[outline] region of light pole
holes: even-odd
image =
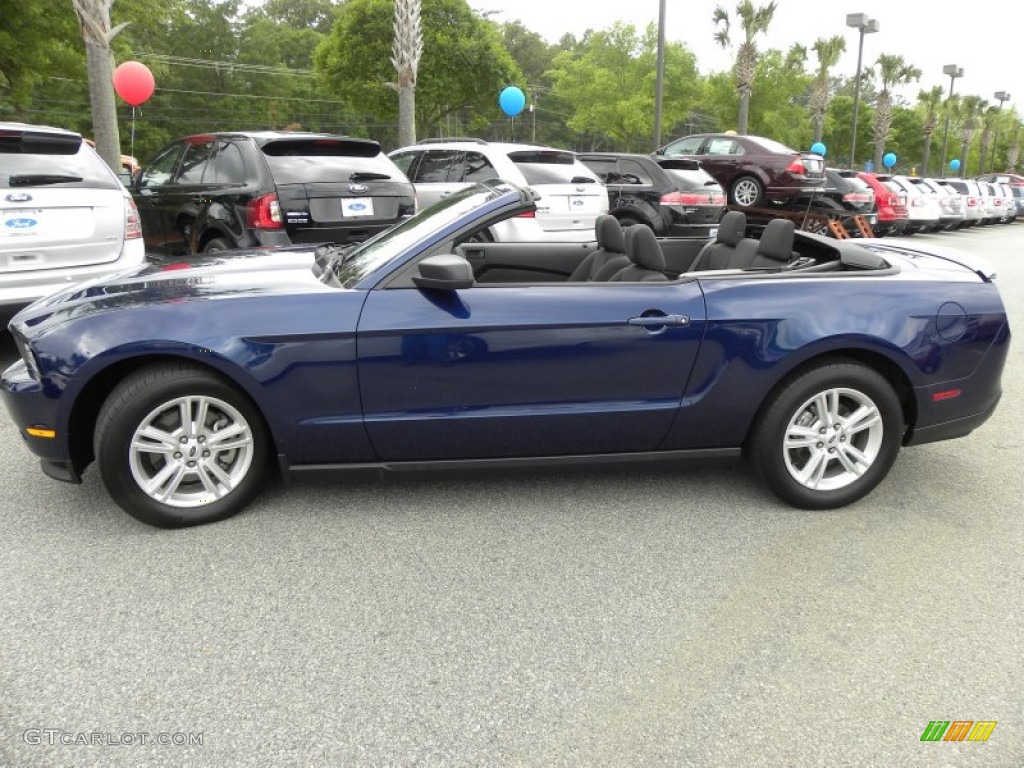
[[[656,70],[654,132],[654,150],[658,149],[661,145],[662,102],[663,96],[664,61],[666,6],[666,0],[659,0],[659,15]]]
[[[864,34],[880,31],[878,19],[870,19],[863,13],[846,15],[846,26],[859,29],[859,38],[858,55],[855,85],[855,92],[849,168],[854,169],[859,102]]]
[[[951,100],[953,93],[955,79],[963,76],[963,68],[953,65],[945,65],[943,68],[943,74],[950,76],[950,84],[949,95],[947,99],[946,114],[944,133],[943,148],[941,158],[940,171],[945,171],[947,161],[946,156],[950,118],[950,114]]]
[[[991,161],[990,172],[994,172],[995,166],[995,158],[997,147],[999,131],[999,125],[998,114],[997,116]],[[994,98],[999,101],[999,110],[1000,114],[1004,102],[1010,99],[1010,94],[1004,91],[999,91],[994,94]]]

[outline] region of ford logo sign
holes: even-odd
[[[29,218],[15,218],[13,219],[9,219],[5,221],[5,226],[12,229],[27,229],[37,225],[37,220]]]
[[[361,211],[366,209],[366,205],[361,203],[354,203],[349,206],[351,210],[356,211]]]
[[[577,199],[572,201],[573,206],[580,206],[584,205],[584,201],[582,200]]]
[[[356,193],[364,193],[368,190],[367,186],[360,184],[353,183],[348,186],[349,191]]]
[[[17,192],[6,195],[5,200],[9,202],[27,202],[33,199],[30,194],[23,192]]]

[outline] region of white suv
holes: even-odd
[[[132,198],[113,172],[79,134],[57,128],[0,122],[0,306],[24,305],[75,282],[101,276],[143,263],[145,255],[139,216]]]
[[[554,241],[585,242],[594,241],[596,217],[609,211],[607,190],[592,171],[579,161],[573,152],[526,144],[488,142],[478,139],[431,139],[391,152],[389,156],[414,184],[420,208],[424,208],[473,183],[493,178],[499,178],[533,189],[540,197],[535,215],[515,217],[492,226],[485,238],[501,242],[531,242]]]

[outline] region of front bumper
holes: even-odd
[[[18,360],[0,375],[0,395],[15,425],[27,448],[41,459],[45,473],[60,480],[68,475],[74,476],[68,442],[68,434],[64,425],[57,424],[57,398],[47,395],[46,388],[30,372],[24,360]],[[52,438],[30,436],[26,430],[32,427],[55,430],[56,436]],[[47,466],[54,467],[53,472],[47,471]]]

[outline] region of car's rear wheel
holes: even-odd
[[[736,180],[733,184],[730,190],[730,201],[735,205],[742,207],[754,207],[762,204],[764,197],[764,191],[763,186],[759,180],[752,176],[743,176]]]
[[[203,369],[186,365],[165,365],[140,371],[124,379],[110,394],[99,413],[95,438],[95,452],[104,484],[113,499],[132,516],[148,524],[169,528],[183,527],[226,519],[243,509],[258,492],[263,483],[268,453],[267,437],[261,417],[253,405],[228,383]]]
[[[215,253],[230,250],[233,248],[232,244],[227,240],[223,238],[214,238],[206,243],[203,249],[203,253]]]
[[[755,466],[772,490],[782,499],[798,507],[809,509],[830,509],[852,503],[873,490],[887,474],[899,451],[904,427],[901,404],[891,385],[875,370],[854,361],[838,360],[817,365],[795,374],[767,400],[748,446],[748,452]]]

